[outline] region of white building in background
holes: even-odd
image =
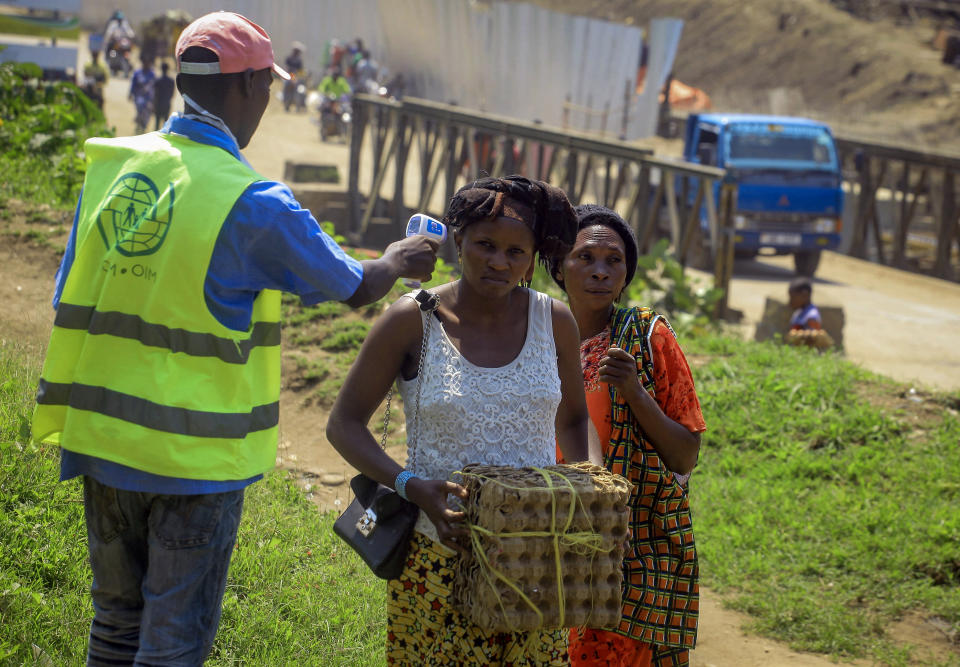
[[[305,43],[307,68],[318,71],[321,55],[332,38],[350,42],[359,36],[375,58],[394,73],[403,72],[410,95],[530,121],[539,120],[548,126],[598,130],[605,115],[608,132],[619,135],[626,110],[626,137],[632,139],[650,135],[656,127],[657,95],[671,69],[683,22],[672,19],[653,21],[648,38],[647,84],[643,96],[634,94],[644,32],[638,27],[558,13],[525,3],[493,0],[175,0],[82,0],[81,21],[92,28],[100,27],[116,8],[124,11],[134,26],[168,9],[185,9],[195,17],[220,9],[240,12],[262,25],[272,36],[277,59],[282,62],[294,40]]]

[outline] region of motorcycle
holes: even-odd
[[[120,39],[113,41],[108,48],[106,60],[112,76],[116,76],[122,73],[124,78],[129,77],[133,71],[133,67],[130,61],[130,53],[132,49],[132,42],[128,38],[124,37]]]
[[[285,82],[282,95],[283,106],[285,111],[289,112],[292,106],[298,112],[302,112],[306,110],[307,106],[307,81],[305,77],[292,76],[291,79]]]
[[[345,96],[338,99],[322,94],[319,104],[319,128],[321,141],[325,141],[329,138],[337,136],[347,138],[352,117],[350,99]]]

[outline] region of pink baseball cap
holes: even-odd
[[[287,72],[276,64],[270,38],[260,26],[241,15],[233,12],[217,11],[201,17],[190,24],[182,32],[175,47],[179,73],[200,75],[243,72],[249,68],[256,70],[271,68],[278,77],[288,81],[291,77]],[[181,62],[180,58],[186,49],[194,46],[205,48],[217,54],[220,62],[208,63]]]

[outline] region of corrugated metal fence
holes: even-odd
[[[571,127],[583,128],[592,114],[605,113],[616,119],[616,133],[626,118],[628,139],[649,134],[657,105],[641,104],[634,92],[643,36],[640,28],[549,11],[526,3],[463,0],[192,0],[187,8],[195,17],[220,8],[238,12],[262,24],[272,36],[277,57],[281,63],[294,39],[307,45],[307,67],[318,72],[321,55],[330,39],[352,40],[360,36],[378,62],[405,76],[411,95],[558,127],[562,125],[565,103],[593,111],[567,118]],[[115,8],[125,11],[134,25],[169,9],[181,9],[185,3],[174,0],[84,0],[82,19],[90,27],[102,26]],[[650,65],[665,71],[648,71],[649,81],[660,81],[672,64],[676,40],[667,40],[667,52],[652,59]]]

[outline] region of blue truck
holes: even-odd
[[[712,114],[690,114],[685,129],[684,160],[727,169],[727,178],[738,184],[738,195],[734,215],[735,254],[742,257],[752,257],[763,251],[775,254],[792,254],[797,273],[811,277],[818,267],[822,250],[840,246],[843,204],[841,170],[833,137],[828,125],[804,118],[760,115]]]

